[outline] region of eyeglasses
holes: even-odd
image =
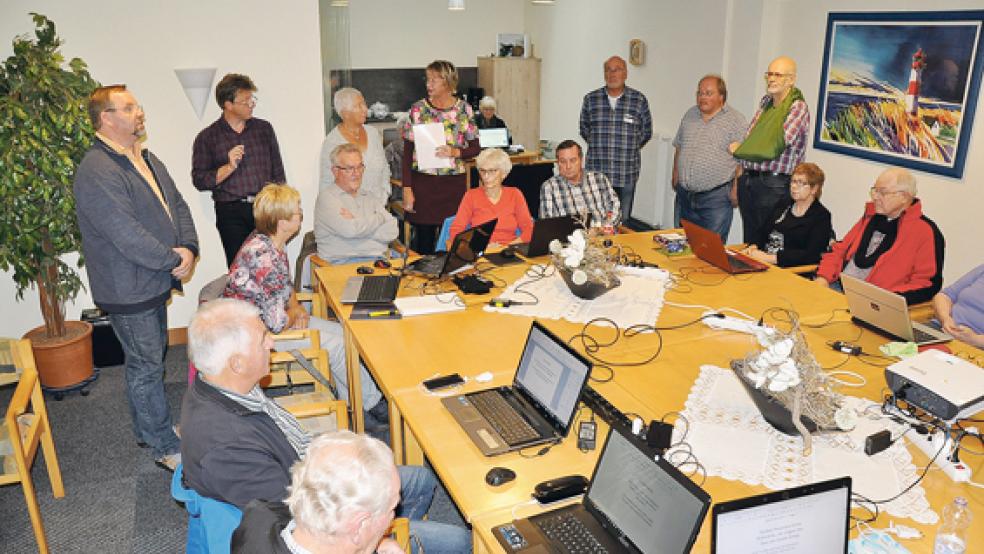
[[[869,189],[870,196],[873,198],[882,198],[894,194],[898,194],[904,192],[897,190],[895,191],[880,189],[874,186]]]
[[[234,104],[238,104],[245,105],[249,107],[256,107],[258,100],[258,96],[251,96],[250,98],[243,100],[233,102]]]
[[[763,77],[767,80],[771,78],[779,78],[786,77],[792,75],[791,73],[773,72],[765,72]]]
[[[811,186],[807,180],[793,179],[790,183],[790,188],[803,188]]]
[[[113,107],[109,107],[104,110],[106,112],[121,112],[127,115],[130,115],[138,111],[143,113],[143,109],[142,105],[133,104],[129,104],[122,108]]]
[[[340,172],[345,173],[354,173],[363,171],[365,168],[365,164],[361,164],[354,166],[340,166],[338,165],[332,166]]]

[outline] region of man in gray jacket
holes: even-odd
[[[181,280],[189,275],[198,252],[198,239],[189,209],[163,163],[141,144],[145,134],[143,109],[124,85],[113,85],[96,89],[89,99],[88,112],[96,132],[96,138],[80,164],[73,184],[90,288],[95,304],[109,314],[112,326],[124,349],[127,391],[134,431],[138,442],[153,448],[155,462],[172,471],[180,461],[180,441],[173,426],[163,386],[163,361],[167,344],[167,323],[166,304],[173,289],[181,290]]]

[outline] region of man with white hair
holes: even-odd
[[[824,285],[831,285],[838,281],[841,274],[849,275],[902,295],[911,304],[929,301],[941,289],[945,242],[936,224],[922,213],[922,205],[917,196],[916,180],[912,174],[903,168],[891,168],[884,170],[869,190],[872,201],[867,203],[862,217],[842,239],[833,246],[831,251],[822,257],[818,268],[816,281]]]
[[[242,522],[232,537],[231,551],[238,554],[306,552],[368,553],[375,552],[391,554],[404,552],[396,542],[383,535],[390,525],[400,498],[400,481],[391,450],[379,440],[347,431],[337,431],[319,435],[309,445],[306,458],[292,467],[289,495],[285,502],[252,501],[245,509]]]
[[[198,494],[243,508],[253,500],[280,501],[287,496],[291,466],[306,455],[311,438],[294,417],[264,394],[258,383],[269,371],[269,355],[273,340],[256,307],[246,302],[234,299],[219,299],[203,304],[193,318],[188,329],[189,357],[198,370],[197,376],[185,395],[182,407],[182,448],[184,484]],[[418,466],[400,466],[398,470],[401,482],[399,515],[412,520],[411,529],[420,539],[428,553],[469,551],[470,533],[452,525],[420,521],[430,507],[437,480],[428,469]]]

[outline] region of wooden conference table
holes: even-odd
[[[487,370],[493,374],[493,385],[510,383],[532,318],[484,311],[481,306],[502,292],[501,287],[481,296],[461,295],[468,307],[464,310],[395,320],[350,320],[351,308],[340,304],[339,297],[346,280],[355,274],[355,265],[316,269],[319,291],[344,325],[349,358],[348,374],[351,391],[359,391],[358,357],[362,358],[390,403],[392,448],[399,463],[420,463],[427,457],[467,521],[473,525],[476,551],[502,552],[490,531],[491,527],[535,512],[537,508],[526,504],[536,482],[572,473],[590,476],[599,451],[579,452],[573,436],[538,458],[535,449],[488,458],[482,456],[440,404],[439,397],[423,390],[419,382],[436,375],[454,372],[471,377]],[[658,323],[661,328],[690,322],[699,317],[705,308],[676,306],[672,304],[735,309],[757,319],[773,306],[796,310],[803,323],[826,326],[803,329],[819,362],[826,368],[845,361],[845,355],[829,349],[827,341],[849,340],[874,353],[885,339],[850,324],[843,296],[781,269],[741,276],[728,276],[692,256],[668,257],[655,250],[652,233],[634,233],[617,236],[616,243],[675,274],[676,287],[668,292]],[[617,367],[610,381],[590,385],[623,412],[637,414],[647,421],[682,408],[702,363],[726,367],[729,361],[757,348],[750,336],[697,325],[624,339],[599,355],[609,361],[629,363],[647,359],[663,344],[658,358],[641,366]],[[922,482],[932,507],[938,511],[956,495],[967,496],[975,515],[984,514],[984,491],[965,484],[956,485],[938,470],[931,470]],[[884,385],[883,369],[853,358],[840,367],[864,375],[866,386],[843,392],[877,400]],[[717,502],[763,492],[766,488],[710,476],[702,485]],[[484,484],[484,474],[494,465],[516,470],[517,480],[496,489]],[[924,539],[902,541],[912,552],[930,552],[935,528],[903,519],[904,524],[921,529]],[[528,264],[494,268],[486,272],[507,284],[519,279]],[[562,320],[541,320],[550,330],[566,340],[584,327]],[[362,430],[362,409],[359,394],[350,394],[355,429]],[[984,473],[984,456],[964,456],[979,481]],[[421,279],[405,279],[400,296],[420,294]],[[709,516],[693,552],[709,551]],[[955,341],[948,346],[982,360],[984,353]],[[984,544],[984,526],[975,526],[972,544]],[[591,327],[592,335],[611,338],[613,330]],[[491,386],[470,382],[455,393]],[[916,466],[928,461],[922,453],[912,449]],[[767,324],[782,316],[770,313],[765,316]],[[881,516],[875,526],[886,527],[888,518]],[[599,427],[599,445],[606,429]]]

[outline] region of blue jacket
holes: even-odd
[[[135,313],[159,306],[169,298],[172,288],[181,289],[180,282],[172,277],[171,270],[180,264],[180,257],[172,248],[185,247],[198,255],[198,239],[190,211],[162,162],[146,149],[142,155],[153,173],[171,213],[169,217],[155,193],[126,156],[118,153],[96,137],[79,166],[73,184],[76,206],[91,293],[97,306],[110,313]]]

